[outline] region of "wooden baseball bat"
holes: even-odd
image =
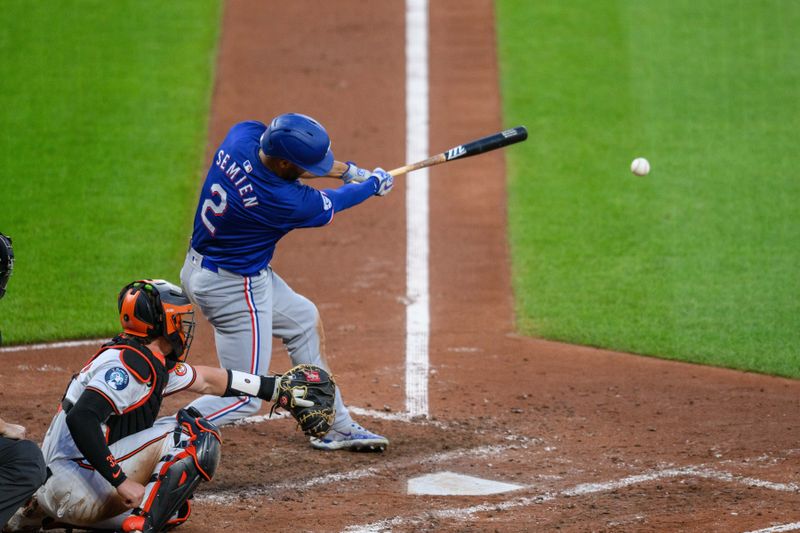
[[[429,167],[457,159],[473,156],[500,148],[526,140],[528,133],[524,125],[509,129],[456,146],[442,153],[430,157],[424,160],[413,163],[388,171],[394,177],[423,168]]]

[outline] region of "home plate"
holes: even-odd
[[[408,480],[408,493],[422,495],[484,495],[501,493],[521,489],[522,485],[499,482],[445,471],[422,476]]]

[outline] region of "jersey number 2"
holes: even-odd
[[[216,229],[209,218],[208,213],[209,209],[215,216],[223,216],[227,208],[227,194],[220,184],[215,183],[211,185],[210,190],[212,197],[205,200],[202,207],[202,215],[201,215],[203,223],[211,234],[213,236],[215,235]],[[219,203],[214,202],[214,196],[219,196]]]

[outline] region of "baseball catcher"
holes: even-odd
[[[190,346],[194,327],[193,308],[179,286],[162,280],[139,280],[125,286],[117,297],[122,333],[103,346],[70,381],[43,443],[45,460],[52,475],[36,493],[32,502],[9,521],[10,531],[72,526],[130,532],[158,532],[186,522],[191,510],[189,500],[200,483],[212,479],[219,461],[222,440],[218,428],[192,408],[180,410],[176,416],[157,417],[164,397],[186,390],[222,396],[250,396],[271,402],[290,411],[306,434],[313,436],[327,433],[334,417],[334,381],[323,368],[303,364],[282,375],[266,376],[203,366],[191,366],[185,362]]]

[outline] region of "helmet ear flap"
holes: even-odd
[[[136,336],[150,338],[156,338],[164,334],[164,314],[157,289],[147,280],[141,280],[130,283],[122,289],[118,298],[118,309],[120,316],[120,322],[124,332]]]

